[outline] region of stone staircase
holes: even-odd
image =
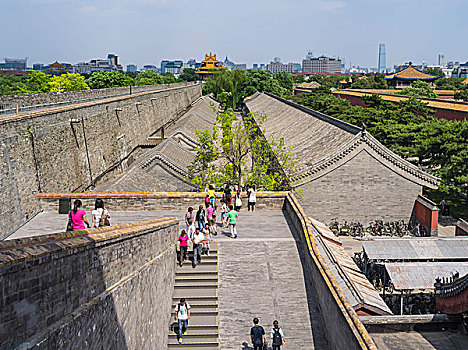
[[[191,307],[191,316],[188,327],[187,334],[183,337],[183,341],[180,345],[177,339],[177,335],[174,330],[170,330],[168,342],[168,349],[175,349],[183,350],[196,349],[218,349],[219,345],[218,334],[218,265],[217,247],[216,242],[212,242],[211,247],[210,256],[202,255],[202,262],[194,269],[191,265],[192,253],[189,254],[190,259],[181,267],[177,267],[174,292],[172,302],[171,324],[174,324],[174,309],[183,296]]]

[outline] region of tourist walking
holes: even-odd
[[[228,207],[232,204],[232,194],[230,186],[227,184],[225,185],[224,194],[224,198],[225,202]]]
[[[68,214],[69,220],[67,226],[67,231],[71,231],[84,230],[85,228],[85,223],[87,228],[89,229],[90,225],[86,218],[86,213],[84,210],[80,209],[82,205],[82,201],[78,199],[74,201],[73,210],[71,210]]]
[[[92,222],[91,227],[95,228],[100,227],[106,226],[110,226],[110,221],[109,223],[110,215],[108,211],[108,210],[104,208],[104,202],[102,199],[98,198],[95,202],[95,208],[92,212],[91,214],[92,218]]]
[[[198,229],[202,230],[205,226],[205,211],[202,205],[200,205],[198,210],[196,214],[196,218]]]
[[[192,267],[195,268],[198,263],[201,262],[201,254],[203,246],[203,243],[205,239],[202,230],[201,230],[197,228],[195,233],[192,239],[193,245],[193,258]]]
[[[253,346],[254,350],[263,350],[264,345],[266,345],[266,337],[264,328],[261,326],[259,326],[259,322],[258,318],[254,318],[253,321],[254,325],[251,329],[250,333]]]
[[[189,237],[192,237],[194,232],[195,232],[195,220],[192,207],[189,207],[186,214],[185,215],[186,230]]]
[[[210,254],[210,242],[214,241],[213,240],[211,229],[208,223],[207,223],[203,232],[204,236],[203,247],[206,254],[207,255],[209,256]]]
[[[235,211],[233,207],[231,204],[229,213],[227,214],[229,226],[230,228],[231,238],[237,238],[237,231],[236,226],[237,222],[238,214],[236,210]]]
[[[227,214],[229,211],[229,209],[225,201],[223,200],[221,200],[222,205],[221,206],[221,216],[222,228],[224,228],[228,226],[227,221]]]
[[[178,239],[179,243],[179,265],[182,266],[185,262],[187,258],[188,243],[189,237],[186,232],[185,230],[182,230],[180,235]]]
[[[248,211],[252,210],[252,213],[255,209],[256,199],[256,195],[255,186],[253,186],[248,189]]]
[[[209,226],[210,230],[212,231],[215,224],[216,223],[214,217],[215,219],[215,217],[214,213],[215,209],[212,203],[211,202],[206,210],[207,214],[207,219]]]
[[[181,298],[179,302],[174,309],[175,313],[174,319],[178,322],[178,342],[182,344],[182,341],[183,335],[187,335],[188,321],[190,318],[190,305],[186,302],[185,298]]]
[[[276,319],[273,323],[273,327],[270,332],[270,337],[272,340],[272,350],[280,350],[281,346],[285,343],[283,331],[279,326],[279,324],[277,320]]]
[[[236,191],[235,200],[235,207],[236,211],[240,211],[240,210],[242,206],[241,193],[239,189]]]
[[[210,202],[214,208],[215,206],[215,200],[216,196],[215,194],[215,190],[213,186],[214,185],[209,185],[208,194],[210,201]]]

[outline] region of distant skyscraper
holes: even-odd
[[[442,67],[446,67],[445,55],[443,54],[439,54],[438,59],[438,65]]]
[[[383,73],[387,72],[386,71],[386,51],[385,44],[380,44],[379,47],[379,51],[378,68],[378,72]]]
[[[311,60],[314,56],[313,57],[313,52],[309,50],[306,56],[306,60]]]
[[[279,57],[274,57],[274,58],[273,62],[276,63],[281,63],[281,58]]]

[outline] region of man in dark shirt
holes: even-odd
[[[224,198],[225,202],[229,208],[230,204],[231,206],[232,200],[232,195],[231,190],[229,185],[226,185],[224,191]]]
[[[251,338],[254,350],[261,350],[263,349],[263,345],[266,344],[266,338],[264,328],[258,325],[259,321],[258,318],[254,318],[253,321],[254,325],[251,329]]]

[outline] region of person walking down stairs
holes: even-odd
[[[181,298],[179,303],[175,308],[175,314],[174,318],[177,323],[178,321],[178,342],[182,344],[183,335],[187,335],[188,322],[190,318],[190,305],[186,302],[185,298]]]

